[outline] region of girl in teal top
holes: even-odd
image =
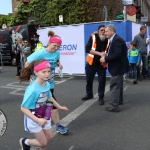
[[[63,111],[68,111],[67,107],[61,106],[55,101],[49,89],[50,89],[50,84],[46,81],[49,79],[50,75],[50,69],[51,67],[48,61],[40,59],[40,60],[32,62],[28,67],[22,69],[19,77],[20,81],[21,82],[30,80],[30,76],[34,73],[35,74],[37,78],[27,87],[24,96],[23,101],[21,105],[21,110],[24,114],[24,124],[25,130],[29,132],[34,134],[35,138],[35,139],[20,138],[20,142],[21,148],[24,150],[29,150],[31,146],[35,146],[39,147],[44,150],[45,150],[48,144],[52,137],[51,125],[51,121],[50,116],[51,112],[50,104],[52,103],[59,109]]]
[[[26,67],[32,62],[36,60],[43,59],[44,59],[48,60],[51,66],[51,75],[47,82],[49,82],[51,86],[50,90],[52,94],[52,97],[56,100],[55,96],[54,95],[54,75],[56,66],[58,65],[61,70],[63,67],[60,62],[60,52],[57,50],[59,49],[62,42],[61,38],[59,36],[55,35],[53,31],[49,31],[48,34],[50,37],[49,41],[48,42],[48,47],[46,48],[43,47],[43,49],[39,51],[33,53],[27,58],[27,62],[25,63],[25,67]],[[62,134],[63,134],[67,133],[68,130],[69,129],[63,126],[58,122],[60,122],[59,115],[57,108],[54,105],[53,109],[52,118],[54,122],[56,125],[56,131]]]

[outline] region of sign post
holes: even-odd
[[[121,14],[117,14],[116,16],[116,20],[123,20],[124,18],[124,14],[122,12]]]
[[[133,4],[133,0],[122,0],[122,4],[124,5],[123,15],[124,13],[124,21],[127,19],[126,6],[131,5]]]
[[[126,15],[126,6],[124,6],[124,11],[123,12],[124,16],[124,20],[125,22],[127,18]]]
[[[132,5],[133,4],[133,0],[122,0],[123,5]]]
[[[148,17],[146,15],[145,17],[141,17],[141,22],[148,22]]]
[[[107,21],[108,15],[107,7],[105,6],[104,5],[103,12],[103,16],[105,20],[106,21]]]
[[[59,15],[59,22],[62,23],[63,21],[63,15]]]

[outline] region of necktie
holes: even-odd
[[[109,42],[108,51],[108,55],[109,53],[110,48],[111,46],[111,42],[109,38]]]

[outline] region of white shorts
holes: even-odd
[[[37,133],[41,131],[42,130],[47,130],[51,129],[51,119],[47,121],[47,122],[43,127],[38,124],[34,121],[25,115],[24,116],[24,125],[25,131],[32,133]]]

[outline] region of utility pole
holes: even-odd
[[[124,6],[124,12],[123,10],[124,16],[124,21],[128,20],[127,19],[126,10],[126,6]]]
[[[108,15],[107,7],[105,5],[103,8],[103,17],[105,20],[106,21],[107,21]]]

